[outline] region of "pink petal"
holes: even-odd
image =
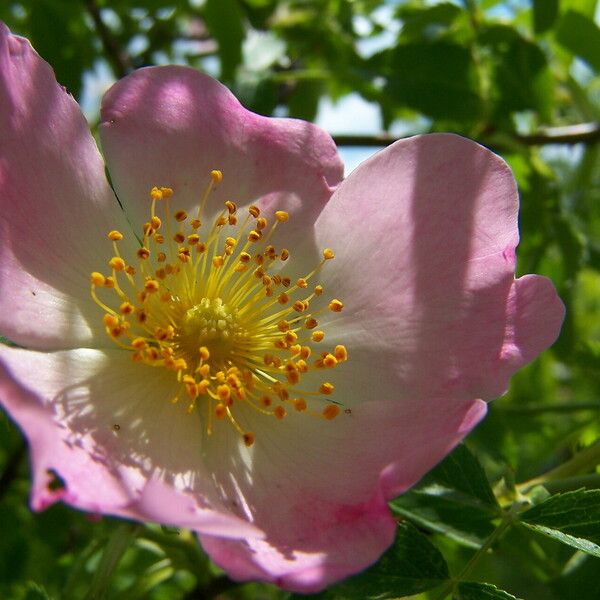
[[[0,252],[0,332],[14,341],[34,348],[60,348],[90,344],[95,329],[87,322],[93,310],[94,318],[90,322],[101,324],[97,317],[98,311],[91,302],[83,303],[79,299],[89,300],[89,274],[105,267],[105,260],[96,255],[101,243],[110,253],[110,245],[104,241],[107,230],[124,226],[124,221],[104,175],[104,166],[87,125],[75,101],[56,81],[50,66],[41,60],[25,39],[11,35],[6,26],[0,23],[0,237],[2,241]]]
[[[342,313],[323,316],[322,322],[331,343],[345,343],[352,358],[353,380],[340,380],[339,394],[363,395],[365,399],[373,398],[372,381],[376,382],[377,398],[425,397],[476,398],[491,399],[505,392],[509,376],[551,344],[557,338],[565,310],[549,282],[528,285],[530,292],[521,303],[513,301],[514,288],[515,250],[518,240],[517,218],[518,200],[514,179],[503,160],[476,143],[450,134],[435,134],[402,140],[362,164],[338,189],[316,222],[317,247],[331,246],[337,253],[332,265],[323,271],[325,287],[346,303]],[[535,311],[545,316],[530,320]],[[528,335],[515,334],[513,330],[526,330]]]
[[[192,483],[195,479],[211,486],[198,458],[198,423],[168,401],[173,385],[159,369],[142,370],[119,351],[78,350],[42,353],[0,346],[0,402],[22,429],[30,445],[32,468],[31,506],[38,511],[59,500],[86,511],[124,516],[140,520],[153,520],[228,537],[250,537],[262,534],[249,523],[210,503],[209,495]],[[53,475],[58,475],[66,486],[60,490],[51,490]]]
[[[368,402],[328,423],[303,415],[290,415],[281,423],[269,423],[261,430],[257,428],[257,438],[248,461],[239,460],[234,452],[221,457],[221,468],[214,469],[221,492],[232,501],[232,509],[247,516],[266,537],[237,541],[224,540],[208,535],[201,535],[201,542],[213,560],[237,580],[260,579],[270,581],[287,589],[304,592],[315,592],[335,581],[364,569],[376,560],[393,540],[395,525],[387,507],[387,500],[412,486],[459,441],[484,416],[486,405],[481,401],[445,403],[438,399],[418,402]],[[250,461],[253,469],[247,474],[241,466]]]
[[[220,202],[230,199],[242,205],[265,196],[263,205],[275,210],[302,211],[304,221],[311,224],[343,176],[343,167],[331,138],[316,126],[299,120],[266,118],[247,111],[222,84],[191,68],[171,66],[140,69],[115,84],[104,97],[100,130],[103,148],[118,195],[138,223],[148,219],[148,191],[154,186],[169,186],[175,191],[174,204],[187,210],[197,205],[206,187],[211,169],[221,169],[224,177],[208,208],[211,213],[222,207]]]

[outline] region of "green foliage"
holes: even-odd
[[[91,73],[106,70],[113,79],[144,65],[177,61],[219,75],[249,108],[262,112],[316,119],[321,101],[355,94],[378,109],[383,129],[412,132],[448,130],[474,138],[504,156],[515,173],[521,194],[519,273],[537,272],[551,277],[568,309],[563,331],[554,348],[514,377],[507,395],[491,405],[488,416],[467,440],[409,491],[389,504],[400,525],[395,543],[376,565],[319,595],[324,599],[413,597],[420,600],[511,600],[576,600],[600,598],[600,294],[600,38],[596,0],[466,0],[459,2],[360,0],[12,0],[0,3],[0,17],[17,33],[27,36],[55,71],[58,79],[76,98],[89,97],[85,109],[93,117],[98,98],[89,101]],[[200,598],[281,599],[291,596],[270,585],[233,583],[211,565],[190,533],[90,517],[58,505],[36,516],[27,509],[28,478],[27,455],[19,434],[7,418],[0,416],[0,598],[27,600],[87,598],[171,600]]]

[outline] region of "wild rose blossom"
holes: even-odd
[[[29,45],[0,25],[0,234],[0,332],[22,348],[0,346],[0,401],[28,439],[32,459],[32,509],[39,510],[60,499],[83,510],[193,528],[212,559],[236,579],[261,579],[293,590],[314,591],[372,564],[392,541],[396,527],[385,502],[409,488],[461,440],[485,414],[486,402],[504,393],[510,376],[556,340],[564,310],[550,281],[534,274],[514,280],[518,198],[515,183],[506,163],[485,148],[455,135],[435,134],[400,141],[365,162],[342,183],[342,166],[330,136],[311,124],[291,119],[268,119],[246,111],[223,85],[188,67],[142,68],[113,86],[103,100],[100,136],[115,193],[106,181],[103,161],[77,105]],[[55,475],[65,483],[60,491],[49,485]]]

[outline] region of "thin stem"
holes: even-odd
[[[527,146],[537,146],[554,144],[569,145],[582,143],[591,145],[600,141],[600,123],[591,122],[566,126],[546,128],[530,135],[520,135],[516,134],[513,136],[516,141]],[[354,146],[377,147],[387,146],[402,138],[383,133],[374,135],[334,135],[333,139],[338,146]]]
[[[86,600],[101,600],[105,598],[111,582],[114,573],[122,557],[135,538],[137,534],[141,529],[141,525],[128,523],[122,523],[113,531],[108,540],[86,596]]]
[[[510,511],[505,513],[499,525],[486,540],[479,550],[474,554],[461,571],[458,576],[453,578],[445,584],[440,593],[436,595],[435,600],[444,600],[449,594],[453,592],[457,584],[466,580],[478,563],[499,539],[504,533],[514,522],[514,515],[518,507],[516,504]]]
[[[545,484],[551,481],[556,481],[571,478],[589,471],[597,466],[600,462],[600,443],[597,443],[577,453],[573,458],[568,461],[538,477],[522,483],[517,486],[518,491],[523,493],[537,485]]]
[[[100,39],[107,58],[116,76],[120,79],[133,69],[128,54],[121,47],[119,43],[109,28],[104,22],[100,9],[95,0],[85,0],[85,7],[93,21],[97,33]]]

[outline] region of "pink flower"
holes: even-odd
[[[245,110],[223,85],[194,70],[180,67],[142,68],[115,85],[104,97],[100,133],[111,182],[126,211],[121,211],[105,177],[104,164],[76,103],[28,44],[0,25],[0,333],[23,348],[0,346],[0,401],[29,440],[32,457],[32,507],[37,511],[60,499],[83,510],[194,528],[208,554],[234,578],[271,581],[291,590],[314,591],[373,563],[393,540],[395,525],[385,502],[413,485],[472,429],[485,413],[485,402],[504,393],[510,376],[556,339],[565,312],[549,280],[533,275],[514,280],[518,198],[514,180],[504,161],[484,148],[457,135],[435,134],[402,140],[367,161],[342,183],[342,166],[330,136],[307,122],[260,117]],[[61,490],[50,484],[56,474],[65,484]]]

